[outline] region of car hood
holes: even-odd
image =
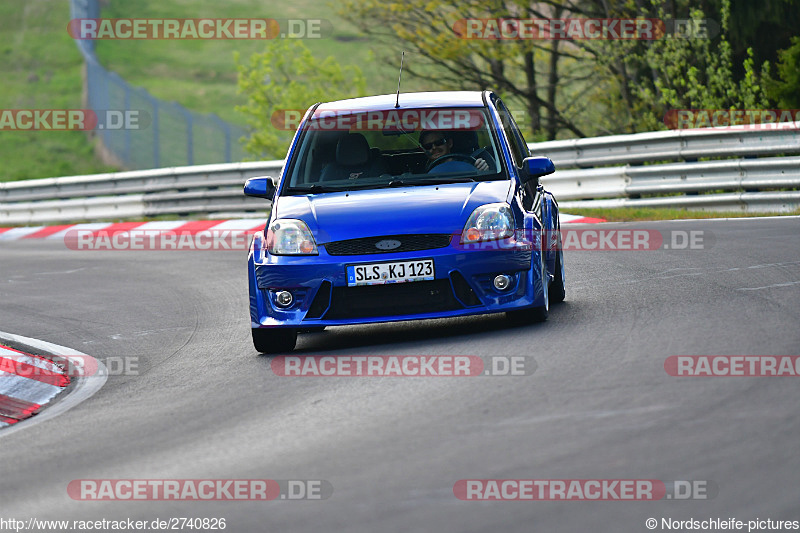
[[[380,189],[280,197],[274,207],[277,218],[301,219],[308,225],[318,244],[363,237],[373,237],[383,235],[460,232],[473,210],[480,205],[508,201],[512,182],[508,180],[501,181],[457,183],[451,184]]]

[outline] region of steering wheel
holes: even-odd
[[[453,154],[447,154],[436,159],[428,164],[426,171],[428,172],[436,166],[445,162],[450,159],[454,159],[463,161],[469,163],[474,166],[477,161],[477,159],[468,155],[455,153]]]

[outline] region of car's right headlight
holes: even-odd
[[[275,221],[270,225],[267,237],[267,249],[270,254],[277,255],[318,255],[318,250],[314,238],[307,225],[302,220],[288,219],[280,219]]]
[[[461,240],[461,244],[466,244],[485,241],[502,239],[513,236],[514,230],[514,221],[512,212],[508,204],[502,203],[486,204],[475,209],[468,219],[462,232]]]

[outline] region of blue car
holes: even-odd
[[[298,331],[313,331],[335,326],[448,317],[504,312],[517,323],[545,321],[551,304],[564,300],[564,266],[557,200],[540,185],[539,178],[555,171],[551,159],[531,156],[523,137],[506,106],[493,91],[403,93],[316,104],[307,111],[295,135],[279,178],[259,177],[249,179],[243,188],[246,195],[272,200],[271,214],[264,230],[254,235],[248,257],[250,314],[254,346],[261,353],[287,352],[295,348]]]

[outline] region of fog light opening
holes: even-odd
[[[293,302],[293,296],[291,292],[287,291],[280,291],[276,293],[275,298],[278,305],[282,307],[289,307]]]
[[[502,274],[495,277],[493,281],[493,284],[496,289],[500,291],[504,291],[508,289],[511,285],[512,281],[512,277],[508,275]]]

